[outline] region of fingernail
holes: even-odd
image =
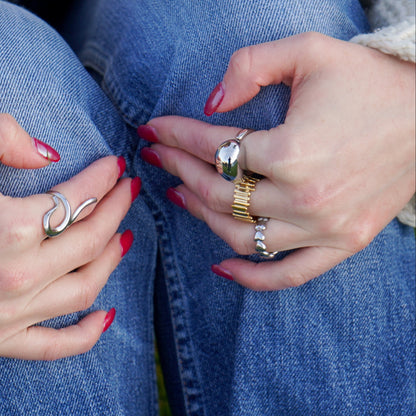
[[[57,162],[60,160],[60,156],[58,152],[47,144],[35,138],[32,138],[34,145],[36,149],[39,154],[50,162]]]
[[[157,152],[152,149],[148,147],[144,147],[141,151],[141,158],[146,162],[152,165],[157,167],[162,168],[162,164],[160,158],[160,157]]]
[[[104,319],[102,333],[106,332],[107,330],[111,325],[114,320],[115,315],[116,313],[116,311],[113,307],[106,315]]]
[[[121,157],[118,157],[117,164],[119,169],[119,173],[118,178],[119,178],[124,174],[126,167],[126,161],[124,157],[123,156],[119,156]]]
[[[169,188],[166,193],[167,198],[173,203],[179,207],[185,209],[187,209],[186,205],[186,201],[184,195],[180,192],[174,188]]]
[[[137,128],[137,132],[139,136],[139,137],[150,142],[157,143],[159,142],[155,128],[149,125],[142,125]]]
[[[220,82],[214,89],[211,93],[206,102],[204,109],[204,114],[208,116],[211,116],[217,109],[223,100],[224,96],[224,90],[222,82]]]
[[[215,274],[228,280],[234,281],[233,276],[229,271],[218,265],[215,265],[215,264],[211,266],[211,271]]]
[[[125,231],[124,231],[120,238],[121,252],[121,257],[124,257],[127,253],[133,244],[134,238],[133,234],[131,230],[127,230]]]
[[[136,177],[132,179],[131,184],[131,190],[132,202],[137,198],[140,192],[141,188],[141,179],[138,177]]]

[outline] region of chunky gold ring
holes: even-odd
[[[244,175],[241,179],[235,182],[234,197],[234,201],[232,206],[233,212],[233,217],[239,220],[252,223],[256,223],[256,219],[250,214],[248,210],[250,205],[251,194],[255,191],[256,183],[261,179],[256,177]]]

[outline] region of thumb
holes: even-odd
[[[33,169],[43,167],[47,165],[51,162],[58,162],[61,156],[51,147],[45,143],[35,138],[30,137],[11,115],[7,114],[0,114],[0,162],[5,165],[17,168]]]
[[[256,96],[262,87],[269,85],[276,85],[282,83],[293,87],[297,84],[310,72],[316,69],[316,61],[312,61],[310,50],[312,45],[316,50],[316,44],[327,37],[316,33],[305,33],[271,42],[250,46],[240,49],[233,54],[230,60],[229,65],[222,81],[214,88],[205,105],[204,111],[205,115],[209,116],[216,112],[222,113],[232,110],[244,104]]]

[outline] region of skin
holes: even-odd
[[[251,215],[271,218],[265,232],[268,251],[298,249],[280,261],[256,263],[241,259],[226,259],[219,266],[223,272],[242,285],[255,290],[276,290],[300,285],[320,275],[367,246],[374,238],[398,213],[411,198],[415,190],[415,65],[371,49],[314,33],[308,33],[277,41],[245,48],[233,54],[221,84],[223,96],[214,98],[215,107],[205,113],[231,111],[252,99],[266,85],[285,83],[291,87],[290,106],[284,123],[269,130],[251,133],[242,142],[245,158],[239,162],[243,167],[265,176],[252,195],[250,210]],[[213,167],[213,156],[218,145],[247,126],[232,127],[214,126],[200,121],[173,116],[152,119],[147,126],[159,143],[152,145],[152,151],[157,154],[164,169],[182,179],[183,184],[176,189],[190,213],[204,221],[238,253],[245,255],[255,253],[254,226],[231,218],[234,184],[223,181]]]
[[[47,239],[42,226],[43,215],[54,206],[51,196],[44,194],[21,198],[11,198],[0,194],[0,295],[0,356],[34,360],[51,360],[85,352],[93,347],[103,332],[107,312],[101,310],[90,313],[77,324],[59,330],[33,325],[47,319],[87,309],[91,306],[112,272],[120,262],[123,252],[120,242],[120,235],[116,232],[122,219],[126,214],[131,204],[131,178],[118,180],[119,170],[116,157],[108,157],[97,161],[73,178],[53,188],[65,195],[73,208],[92,196],[98,197],[98,203],[86,209],[75,223],[58,237]],[[30,137],[10,115],[1,114],[0,119],[0,159],[3,164],[19,168],[35,169],[47,166],[49,162],[37,152]],[[52,217],[54,227],[62,220],[63,212],[61,208]]]

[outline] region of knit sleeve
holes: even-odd
[[[376,49],[387,54],[396,56],[401,59],[412,62],[416,62],[415,51],[415,0],[377,0],[369,11],[368,15],[370,23],[374,32],[367,34],[358,35],[351,39],[352,42]],[[416,207],[415,209],[416,200],[414,194],[411,200],[398,215],[398,219],[403,223],[416,228]]]

